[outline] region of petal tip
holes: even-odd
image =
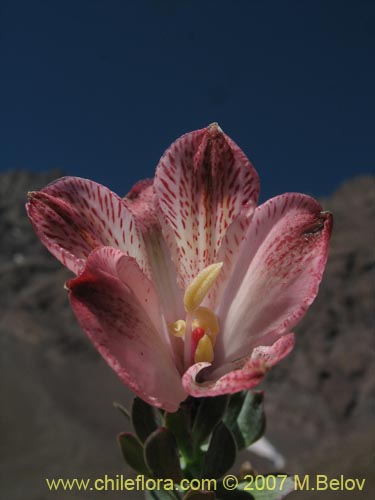
[[[316,220],[303,229],[303,236],[313,236],[318,235],[324,231],[328,231],[330,233],[332,229],[333,221],[333,214],[329,211],[320,211],[317,215]]]
[[[210,131],[218,132],[223,133],[223,131],[221,127],[219,126],[218,122],[213,122],[206,128]]]
[[[334,222],[333,214],[332,212],[327,210],[328,211],[321,211],[320,214],[323,218],[324,219],[324,223],[327,224],[329,231],[331,232],[333,228],[333,220]]]

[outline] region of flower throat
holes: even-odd
[[[212,363],[214,356],[214,348],[217,335],[219,331],[219,325],[217,316],[209,307],[200,306],[209,291],[219,276],[223,263],[221,262],[212,264],[203,269],[193,280],[186,289],[184,296],[184,304],[186,315],[185,320],[180,319],[175,322],[168,325],[169,332],[174,336],[182,338],[184,342],[184,359],[185,369],[198,362],[207,362]]]

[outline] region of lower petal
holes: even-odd
[[[156,301],[153,285],[141,272],[135,260],[112,248],[105,247],[91,253],[83,273],[77,278],[67,282],[72,307],[81,326],[102,356],[124,383],[140,397],[150,404],[161,407],[170,412],[177,410],[181,401],[187,397],[181,383],[181,377],[175,365],[172,354],[163,340],[157,328]]]
[[[268,370],[275,365],[288,354],[290,353],[294,346],[294,335],[293,333],[280,337],[272,346],[260,346],[254,349],[249,357],[243,358],[224,365],[212,372],[209,371],[210,363],[197,363],[187,370],[183,377],[182,383],[187,393],[195,397],[203,397],[234,393],[243,390],[247,390],[252,388],[260,383]]]

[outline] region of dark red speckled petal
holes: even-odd
[[[135,257],[143,270],[148,273],[148,264],[143,242],[133,216],[119,197],[108,189],[92,181],[75,177],[66,177],[53,182],[41,191],[30,193],[28,202],[26,206],[29,217],[38,236],[51,253],[73,272],[77,274],[83,269],[86,260],[91,251],[100,246],[112,246],[120,249],[128,255]]]
[[[221,130],[216,123],[206,128],[186,134],[173,143],[160,160],[155,176],[154,185],[161,212],[161,219],[166,239],[176,265],[181,286],[185,288],[200,271],[208,265],[218,260],[219,250],[222,249],[220,259],[224,261],[228,267],[232,263],[256,204],[259,190],[259,185],[257,173],[240,149]],[[228,229],[241,215],[241,220],[230,241],[225,239]],[[228,271],[223,268],[223,276]]]

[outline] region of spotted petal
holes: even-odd
[[[186,391],[192,396],[196,397],[217,396],[223,394],[228,394],[250,389],[259,384],[268,370],[278,363],[282,359],[293,349],[294,343],[294,334],[290,334],[280,337],[272,346],[259,346],[252,351],[251,355],[221,367],[220,372],[204,374],[210,367],[210,363],[198,363],[192,366],[183,376],[183,385]],[[225,375],[220,375],[221,371]]]
[[[72,271],[77,274],[82,271],[86,260],[91,251],[98,247],[106,245],[121,249],[128,255],[135,257],[143,270],[148,273],[148,265],[143,243],[133,216],[118,196],[103,186],[92,181],[75,177],[66,177],[53,182],[41,191],[30,193],[26,208],[34,229],[43,243],[53,255]]]
[[[228,360],[232,360],[251,352],[256,345],[270,345],[281,335],[290,331],[302,317],[316,296],[328,256],[328,245],[332,224],[332,218],[330,214],[322,212],[321,206],[310,197],[299,194],[285,194],[272,199],[257,208],[234,271],[228,283],[219,308],[219,316],[222,334],[218,336],[216,366],[222,365]]]
[[[236,252],[256,204],[259,188],[257,174],[243,153],[221,130],[217,125],[213,124],[207,128],[186,134],[176,141],[165,153],[161,159],[156,172],[154,185],[161,212],[161,220],[166,239],[176,266],[180,284],[184,289],[201,270],[218,260],[219,248],[223,248],[221,258],[229,263],[234,259],[230,257]],[[240,215],[243,219],[234,232],[236,237],[229,240],[225,238],[228,229]]]
[[[167,246],[162,233],[162,229],[158,217],[157,204],[155,198],[154,189],[152,180],[146,179],[136,183],[128,194],[123,200],[127,207],[136,218],[137,226],[141,232],[146,251],[152,279],[159,296],[163,314],[167,324],[175,322],[177,318],[181,318],[184,314],[183,301],[183,293],[177,284],[177,279],[175,269]],[[172,337],[171,342],[176,352],[183,353],[183,346],[180,339]]]
[[[152,284],[142,272],[135,260],[110,247],[103,247],[89,254],[84,271],[81,275],[67,283],[70,294],[70,299],[73,310],[81,326],[100,353],[125,384],[131,388],[137,395],[152,405],[161,407],[168,411],[177,411],[180,402],[186,397],[170,346],[160,333],[162,328],[158,311],[159,305],[156,293]]]

